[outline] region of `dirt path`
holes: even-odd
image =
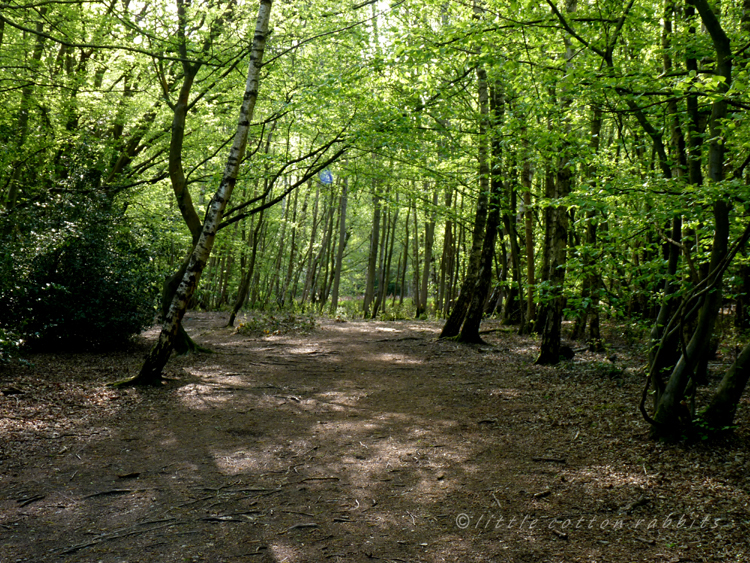
[[[224,314],[194,314],[185,322],[190,333],[218,353],[173,359],[168,366],[169,385],[161,390],[113,390],[103,384],[135,372],[149,341],[130,351],[108,355],[38,355],[31,366],[0,374],[0,563],[61,561],[122,562],[357,562],[388,561],[607,562],[750,561],[748,542],[750,467],[747,408],[742,414],[742,431],[731,444],[711,450],[653,444],[635,407],[642,380],[636,370],[639,360],[620,350],[615,365],[601,357],[583,355],[557,369],[532,366],[535,343],[500,329],[486,337],[495,346],[469,347],[438,340],[439,324],[424,322],[325,322],[310,334],[250,338],[223,328]]]

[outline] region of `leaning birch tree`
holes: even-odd
[[[262,62],[268,32],[272,0],[260,0],[248,71],[245,90],[239,116],[235,137],[227,159],[221,182],[208,207],[202,229],[181,282],[177,289],[165,318],[159,338],[147,357],[138,375],[119,384],[121,385],[158,385],[162,383],[161,373],[171,354],[176,336],[189,302],[195,291],[204,268],[208,260],[227,204],[231,196],[245,152],[249,129],[258,95]]]

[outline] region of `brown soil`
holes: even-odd
[[[739,416],[740,429],[734,439],[714,447],[652,443],[636,407],[642,386],[641,359],[624,347],[610,349],[616,361],[585,353],[555,368],[533,366],[536,343],[499,327],[485,337],[493,346],[469,347],[437,339],[440,325],[430,322],[323,322],[312,333],[248,337],[224,328],[226,314],[191,314],[185,325],[199,343],[217,352],[173,359],[168,366],[169,383],[162,389],[113,389],[105,384],[135,373],[156,331],[149,331],[138,347],[114,354],[38,354],[30,367],[10,367],[0,378],[0,561],[139,562],[455,562],[607,562],[750,561],[748,541],[750,474],[747,400]]]

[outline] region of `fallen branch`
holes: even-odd
[[[123,530],[118,530],[109,534],[88,542],[74,545],[60,552],[61,555],[65,555],[74,553],[79,550],[98,545],[107,541],[119,539],[132,536],[146,533],[174,525],[174,521],[161,526],[157,526],[143,530],[133,530],[129,527],[129,531],[125,533],[118,533]],[[136,526],[140,526],[144,524],[139,524]]]

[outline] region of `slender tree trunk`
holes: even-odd
[[[401,255],[400,257],[401,251],[396,257],[397,263],[397,268],[396,275],[394,279],[394,289],[392,297],[391,306],[393,309],[396,305],[396,300],[398,295],[403,296],[403,290],[400,286],[401,280],[402,264]],[[398,225],[397,221],[394,225],[394,235],[393,239],[395,244],[396,233]]]
[[[440,263],[440,277],[438,295],[438,300],[436,310],[436,315],[443,315],[448,299],[450,279],[452,270],[453,250],[453,222],[450,217],[446,221],[445,226],[443,244],[443,250]],[[445,209],[450,210],[452,206],[452,201],[453,191],[452,187],[446,187],[445,192]]]
[[[314,277],[314,263],[313,265],[315,242],[317,236],[319,201],[320,192],[319,187],[316,190],[314,203],[309,244],[306,257],[307,267],[304,287],[301,302],[303,306],[308,300]]]
[[[21,156],[28,132],[29,126],[29,116],[35,83],[30,81],[21,89],[21,101],[15,129],[15,150],[17,155]],[[45,39],[43,35],[45,17],[48,7],[40,7],[39,12],[39,19],[35,25],[36,33],[34,46],[29,63],[30,67],[36,71],[40,65],[44,49]],[[17,203],[20,186],[20,176],[24,166],[19,161],[13,168],[9,183],[8,193],[6,197],[5,206],[8,210],[13,209]]]
[[[332,236],[333,226],[333,222],[335,211],[333,207],[333,201],[330,200],[324,213],[324,237],[320,249],[313,262],[313,271],[314,273],[311,288],[311,304],[316,304],[320,301],[322,301],[323,293],[325,289],[326,277],[327,256],[329,252],[329,244]],[[322,287],[320,291],[318,289],[322,279]]]
[[[384,287],[386,274],[385,271],[390,234],[390,230],[392,219],[392,211],[390,205],[386,211],[384,224],[382,228],[383,232],[383,239],[380,246],[377,271],[377,278],[378,285],[372,312],[372,318],[376,318],[385,299],[386,287]]]
[[[389,239],[389,247],[387,251],[386,260],[384,280],[384,289],[382,307],[382,313],[385,314],[388,291],[391,280],[391,269],[392,257],[394,249],[399,210],[398,207],[398,194],[396,194],[396,205],[393,218],[391,232]],[[395,287],[394,289],[394,302],[395,300]]]
[[[182,281],[177,290],[165,320],[158,340],[146,359],[138,375],[127,382],[130,384],[157,385],[161,383],[161,373],[172,351],[173,344],[189,301],[194,293],[205,265],[209,258],[224,211],[231,196],[245,151],[250,123],[252,119],[258,92],[261,65],[267,37],[272,0],[261,0],[258,15],[251,53],[245,91],[238,121],[237,131],[226,164],[221,183],[209,205],[200,235],[195,246]]]
[[[288,264],[282,291],[282,305],[286,304],[287,300],[294,307],[294,294],[289,294],[290,285],[293,277],[297,246],[297,233],[298,229],[297,222],[298,197],[299,191],[295,190],[293,207],[291,239],[290,244]],[[306,199],[302,207],[306,208]]]
[[[450,255],[446,269],[446,290],[442,314],[444,318],[448,317],[454,305],[456,296],[456,289],[458,285],[458,276],[460,260],[459,252],[463,242],[465,230],[462,222],[458,226],[458,230],[455,232],[456,223],[451,223],[454,228],[452,245],[449,251]],[[453,209],[455,215],[458,210],[458,202],[459,198],[458,193],[453,203]],[[461,197],[460,209],[460,213],[463,214],[464,202],[463,197]]]
[[[258,214],[258,223],[250,232],[249,246],[251,250],[249,262],[246,270],[242,272],[237,296],[229,318],[227,326],[233,326],[238,313],[245,303],[248,297],[250,285],[255,273],[255,269],[260,232],[264,224],[264,209]]]
[[[262,258],[265,254],[268,231],[268,221],[259,221],[259,229],[257,239],[259,248],[256,260],[254,264],[254,269],[250,284],[251,291],[248,294],[246,305],[255,308],[264,309],[261,299],[261,288],[263,287],[260,280],[262,272],[265,269]]]
[[[527,334],[531,332],[535,324],[536,311],[534,299],[535,269],[534,235],[533,222],[533,210],[531,205],[532,175],[531,162],[527,151],[524,156],[522,171],[522,178],[524,210],[525,242],[525,248],[527,272],[527,300],[524,326],[520,327],[519,333],[523,334]],[[524,145],[528,152],[528,139],[524,135]]]
[[[404,295],[406,291],[406,276],[408,264],[409,246],[409,223],[411,211],[411,206],[407,206],[407,214],[405,222],[405,235],[403,247],[403,266],[401,272],[401,277],[400,282],[401,286],[399,304],[403,306],[404,299]]]
[[[283,296],[281,292],[282,271],[282,267],[286,241],[286,229],[289,219],[290,198],[287,196],[282,201],[282,213],[281,224],[279,234],[277,241],[274,245],[277,249],[276,257],[273,264],[272,271],[272,276],[273,293],[275,296],[276,303],[279,308],[283,307]],[[270,296],[272,288],[269,287],[268,292]]]
[[[545,323],[542,328],[540,350],[540,354],[536,361],[539,365],[559,363],[564,303],[563,289],[565,278],[568,231],[568,211],[565,205],[557,203],[552,212],[551,249],[549,274],[550,288],[550,299],[546,308]],[[572,155],[568,140],[564,138],[557,166],[556,183],[556,196],[558,200],[566,197],[570,194],[573,172],[571,161]],[[563,90],[561,98],[560,108],[562,124],[567,135],[571,128],[569,114],[573,94],[568,90]],[[566,49],[566,69],[571,69],[574,52],[567,37],[565,41]],[[567,0],[566,11],[572,14],[576,8],[576,0]]]
[[[550,267],[552,254],[553,231],[555,216],[553,206],[548,203],[543,210],[544,225],[541,272],[540,277],[540,281],[543,287],[547,288],[549,285],[551,269]],[[535,325],[535,329],[537,333],[541,334],[546,323],[547,314],[549,310],[549,290],[545,289],[543,292],[539,292],[541,299],[541,305],[537,313],[537,317]],[[548,163],[544,181],[544,192],[546,201],[548,202],[554,199],[556,191],[555,177],[552,171],[551,164]]]
[[[335,263],[335,256],[334,254],[336,237],[334,236],[338,226],[340,218],[337,210],[338,206],[334,207],[334,193],[332,189],[331,193],[329,226],[327,234],[326,249],[323,259],[321,269],[323,270],[322,281],[322,287],[320,295],[320,312],[322,313],[329,297],[334,275]]]
[[[502,188],[501,182],[493,182],[493,187],[490,195],[489,208],[486,224],[486,232],[483,242],[479,275],[476,278],[476,283],[466,317],[458,339],[462,342],[471,343],[484,343],[479,334],[479,328],[484,314],[485,304],[492,281],[492,266],[495,243],[500,221],[500,209],[499,192]]]
[[[489,95],[486,70],[480,66],[477,70],[479,107],[480,111],[479,124],[479,179],[480,189],[477,199],[471,250],[466,274],[457,300],[440,334],[440,338],[454,337],[458,335],[472,300],[474,290],[480,271],[484,236],[486,228],[490,170],[489,166],[487,144],[487,137],[489,130]]]
[[[586,245],[582,253],[582,262],[584,274],[583,291],[582,290],[583,305],[573,330],[573,339],[584,339],[587,323],[589,328],[588,342],[591,350],[597,352],[603,349],[599,328],[599,267],[600,252],[597,248],[597,225],[598,217],[594,208],[587,211],[585,227],[586,233]],[[593,109],[593,114],[591,124],[591,137],[590,144],[593,154],[597,155],[599,150],[602,121],[602,114],[601,107],[597,105]],[[597,184],[595,167],[590,166],[587,171],[588,180],[593,190]]]
[[[415,200],[413,210],[413,226],[414,230],[413,243],[413,282],[412,287],[413,303],[416,311],[420,309],[420,271],[419,248],[419,240],[418,217],[417,206]]]
[[[366,288],[363,305],[363,310],[364,318],[369,318],[371,314],[371,307],[374,296],[374,290],[377,265],[377,260],[379,245],[381,206],[381,201],[377,191],[376,181],[373,178],[373,226],[371,232],[367,276]]]
[[[421,283],[420,308],[417,311],[416,317],[420,317],[427,312],[429,276],[432,262],[432,255],[434,236],[436,212],[438,201],[438,190],[435,186],[433,193],[432,208],[429,213],[429,220],[425,225],[425,239],[424,262],[424,268]]]
[[[338,305],[340,280],[342,268],[344,249],[346,241],[346,214],[348,194],[348,178],[344,177],[342,183],[342,192],[340,197],[339,228],[339,238],[338,247],[336,255],[336,262],[334,278],[331,301],[330,314],[335,316]]]
[[[541,365],[559,363],[561,339],[561,326],[563,317],[564,299],[562,293],[565,277],[565,268],[567,253],[568,223],[567,208],[563,205],[558,205],[553,208],[552,221],[549,280],[550,286],[550,300],[546,309],[545,322],[541,336],[540,354],[535,363]],[[562,164],[564,168],[558,172],[557,179],[558,197],[566,197],[570,190],[572,172],[566,165]],[[566,161],[561,159],[562,163]]]
[[[487,299],[492,282],[492,269],[497,232],[500,224],[501,206],[500,197],[503,190],[502,171],[502,147],[499,136],[499,129],[503,119],[505,100],[500,86],[496,84],[490,91],[491,138],[491,163],[488,167],[490,171],[490,192],[488,202],[489,211],[487,216],[486,227],[481,256],[480,271],[473,292],[472,299],[459,338],[461,342],[476,343],[483,343],[479,333],[479,329],[484,313]]]
[[[518,234],[516,228],[516,194],[510,182],[506,189],[505,197],[507,204],[502,214],[502,222],[508,235],[512,281],[509,289],[503,316],[503,324],[518,324],[522,327],[525,323],[524,316],[524,305],[521,269],[520,246],[518,242]]]

